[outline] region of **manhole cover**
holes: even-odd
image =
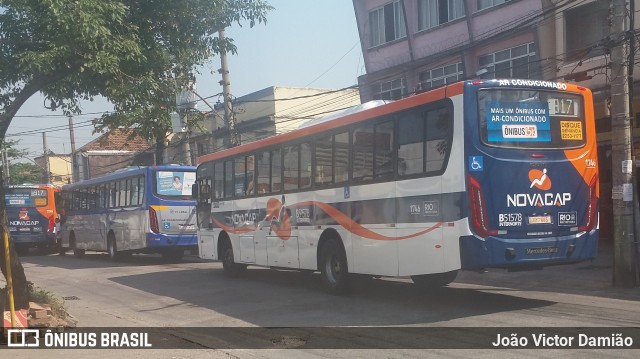
[[[62,298],[64,300],[77,300],[81,299],[76,296],[67,296]]]

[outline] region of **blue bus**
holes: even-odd
[[[184,254],[184,250],[197,250],[195,202],[191,196],[191,187],[195,180],[195,166],[161,165],[161,166],[131,167],[100,177],[62,186],[60,197],[62,255],[70,248],[76,256],[82,256],[86,250],[95,251],[106,251],[112,261],[124,254],[141,253],[161,253],[166,260],[179,260]]]
[[[373,102],[304,124],[297,130],[200,157],[197,176],[199,254],[202,259],[222,260],[226,271],[234,277],[251,265],[321,272],[324,283],[331,292],[345,291],[351,273],[378,276],[410,276],[417,285],[445,285],[454,280],[458,271],[491,268],[523,270],[593,259],[597,254],[599,189],[596,136],[592,93],[588,88],[566,83],[534,80],[504,79],[459,82],[393,102]]]
[[[19,253],[26,253],[32,247],[54,248],[58,245],[56,233],[58,216],[55,203],[55,198],[60,188],[49,184],[25,184],[21,185],[11,185],[5,188],[5,200],[10,237]]]

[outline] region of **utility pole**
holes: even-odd
[[[183,120],[186,127],[187,128],[185,133],[184,134],[184,138],[182,144],[182,150],[184,157],[184,164],[188,166],[192,166],[191,156],[190,135],[189,137],[190,130],[188,126],[188,111],[184,111],[184,115]]]
[[[632,287],[636,285],[634,231],[633,175],[631,122],[628,79],[628,63],[629,44],[627,36],[628,25],[627,8],[627,0],[612,0],[611,4],[612,23],[611,34],[615,45],[611,50],[611,110],[612,132],[612,160],[614,239],[614,271],[613,285],[619,287]]]
[[[223,48],[220,53],[221,63],[221,67],[218,72],[222,75],[222,79],[219,83],[223,86],[224,108],[225,112],[224,119],[224,125],[229,130],[229,134],[223,139],[224,147],[227,148],[233,147],[240,144],[240,139],[237,132],[235,120],[233,112],[233,106],[232,101],[228,67],[226,51]],[[223,44],[225,39],[225,30],[221,29],[219,32],[219,39],[221,44]]]
[[[191,83],[189,88],[181,88],[176,95],[176,107],[179,120],[179,124],[172,125],[174,133],[183,133],[183,136],[181,144],[182,150],[183,164],[190,166],[192,166],[190,140],[190,130],[188,124],[188,113],[190,110],[195,108],[195,98],[193,88],[196,84]]]
[[[74,129],[73,119],[72,116],[69,116],[69,128],[71,147],[71,159],[72,175],[71,182],[73,183],[75,182],[76,170],[75,152],[76,152],[75,142]]]
[[[45,169],[44,167],[45,172],[43,180],[45,184],[49,184],[50,182],[50,172],[49,159],[47,147],[46,137],[46,133],[42,131],[43,145],[43,151],[44,155]]]

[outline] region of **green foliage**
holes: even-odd
[[[169,101],[168,90],[180,88],[189,82],[187,77],[173,75],[190,73],[220,51],[235,52],[232,39],[220,43],[215,35],[217,31],[233,23],[249,22],[251,26],[266,21],[266,13],[273,9],[263,0],[0,0],[0,139],[4,139],[7,130],[18,111],[30,97],[39,92],[68,114],[79,113],[78,101],[101,95],[114,104],[117,114],[143,124],[147,121],[162,121],[158,126],[168,125],[167,115],[153,117],[154,111],[171,111],[176,105]],[[15,277],[17,293],[26,293],[26,278],[19,260],[11,263]],[[4,202],[0,202],[0,218],[5,216],[6,208]],[[130,116],[138,111],[142,111],[143,117]],[[3,251],[0,260],[5,260]],[[19,296],[18,302],[25,300]]]
[[[6,152],[7,157],[11,162],[9,174],[11,179],[8,183],[12,184],[33,183],[37,183],[41,182],[43,174],[43,169],[32,163],[17,163],[11,160],[17,160],[26,158],[30,155],[27,150],[18,148],[19,140],[13,140],[5,141],[0,138],[0,149]]]
[[[63,299],[48,291],[36,286],[31,282],[27,282],[27,292],[29,297],[29,301],[37,303],[41,305],[46,305],[50,306],[52,314],[55,318],[66,319],[68,315],[67,307]],[[4,303],[7,297],[7,288],[0,288],[0,308],[8,308],[8,304]]]
[[[169,113],[175,109],[175,91],[189,82],[188,76],[174,76],[191,73],[221,50],[234,53],[236,49],[231,38],[221,43],[216,35],[219,30],[233,23],[249,22],[250,26],[266,22],[266,13],[272,9],[264,0],[144,0],[0,0],[0,112],[0,139],[4,135],[15,113],[29,97],[39,91],[67,113],[79,113],[78,100],[102,95],[114,104],[116,115],[104,119],[106,127],[131,126],[141,127],[141,133],[152,134],[145,129],[153,129],[158,133],[170,127]]]
[[[8,159],[17,159],[24,158],[28,155],[28,151],[24,149],[17,148],[18,144],[19,144],[19,140],[9,140],[7,141],[0,139],[0,149],[6,152]]]
[[[52,315],[57,318],[65,319],[67,316],[67,309],[65,304],[63,300],[52,293],[36,286],[31,282],[27,282],[28,290],[30,301],[40,304],[48,305],[51,307]]]
[[[10,184],[37,183],[41,183],[43,176],[43,169],[36,165],[31,163],[12,163],[10,167]]]

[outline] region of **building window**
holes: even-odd
[[[539,64],[537,60],[534,43],[532,42],[479,57],[479,67],[488,70],[480,78],[511,78],[534,79],[539,77]]]
[[[419,0],[418,5],[418,24],[419,30],[423,30],[431,28],[465,16],[464,4],[463,0]]]
[[[477,0],[477,9],[478,11],[495,6],[502,4],[511,0]]]
[[[370,42],[372,47],[377,46],[392,41],[406,37],[406,31],[404,15],[400,1],[395,1],[380,8],[374,10],[369,13],[370,29]]]
[[[195,155],[200,156],[209,153],[211,152],[209,151],[208,150],[208,145],[204,143],[197,143],[197,154]]]
[[[375,100],[394,100],[401,99],[405,93],[405,89],[404,80],[401,78],[393,80],[384,82],[377,83],[372,86],[372,98]]]
[[[600,45],[601,41],[609,35],[609,26],[607,18],[609,13],[608,2],[596,1],[575,9],[569,10],[565,12],[566,26],[565,28],[567,61],[576,61],[604,54],[605,47]]]
[[[448,65],[432,69],[419,73],[419,82],[420,90],[425,90],[456,82],[464,79],[464,72],[462,62]]]

